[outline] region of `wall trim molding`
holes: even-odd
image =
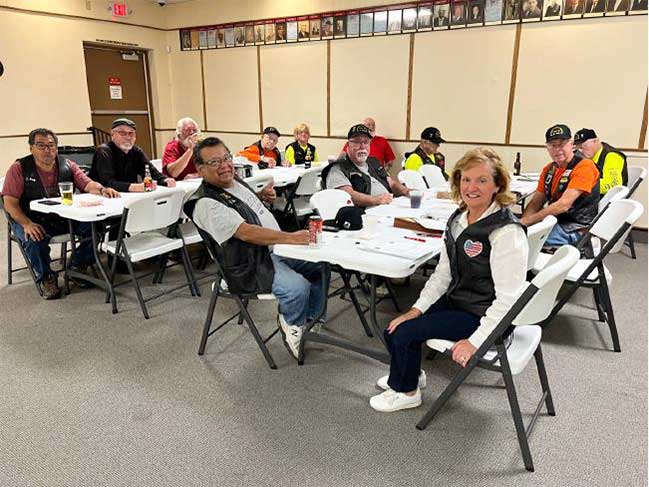
[[[513,118],[513,109],[515,101],[515,96],[518,66],[522,28],[522,24],[518,24],[516,29],[512,62],[512,68],[507,112],[506,125],[505,141],[508,145],[511,140],[511,133]]]
[[[207,118],[206,97],[205,77],[204,74],[204,58],[203,51],[200,51],[200,65],[202,92],[202,106],[204,126],[206,129],[208,124]]]
[[[259,126],[260,127],[259,131],[260,135],[264,129],[263,119],[262,90],[261,67],[261,46],[256,46],[257,68],[258,92],[258,104]]]
[[[414,63],[415,39],[415,34],[411,32],[409,42],[409,57],[408,78],[408,82],[406,106],[406,139],[410,139],[411,123],[412,94]]]
[[[640,135],[638,145],[638,149],[643,149],[645,143],[645,139],[647,130],[648,120],[648,101],[649,91],[645,93],[645,98],[643,114],[643,119],[641,124]]]

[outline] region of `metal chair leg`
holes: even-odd
[[[501,370],[505,385],[515,427],[525,467],[530,472],[534,471],[533,463],[526,432],[521,413],[511,372],[506,354],[505,346],[501,343],[496,345],[500,358]]]
[[[606,322],[606,316],[604,312],[603,305],[603,299],[601,295],[601,290],[599,287],[595,287],[592,289],[596,308],[598,315],[598,320],[601,322]]]
[[[202,335],[200,344],[199,346],[198,355],[203,355],[205,350],[207,341],[209,334],[214,312],[218,297],[219,293],[218,289],[218,285],[215,285],[210,300],[205,321]]]
[[[625,242],[629,247],[630,248],[631,256],[632,259],[636,259],[636,255],[634,243],[633,231],[632,229],[629,233]]]
[[[389,294],[389,296],[394,305],[395,309],[397,312],[401,312],[401,309],[397,301],[393,286],[388,277],[383,280],[385,284]]]
[[[546,406],[547,411],[550,416],[555,416],[556,414],[550,389],[545,367],[541,347],[541,345],[539,344],[534,354],[536,364],[540,382],[542,387],[542,391],[546,394],[545,400]]]
[[[243,303],[243,301],[237,296],[235,296],[235,300],[236,300],[240,310],[241,314],[243,314],[245,320],[253,336],[264,356],[268,364],[271,369],[276,369],[277,367],[258,330],[255,324]]]
[[[128,256],[124,256],[127,257],[124,259],[128,269],[130,277],[134,285],[139,303],[145,319],[149,319],[149,315],[146,306],[137,278],[135,274],[133,266]]]
[[[181,249],[181,254],[183,262],[183,269],[184,269],[190,291],[193,296],[201,296],[193,271],[190,258],[184,245]]]
[[[11,230],[11,226],[9,222],[7,222],[7,284],[10,285],[12,284],[13,267],[12,264],[12,247]]]
[[[603,299],[604,308],[606,316],[606,321],[609,327],[613,344],[613,348],[615,352],[621,352],[619,338],[615,320],[612,302],[610,296],[610,292],[604,274],[603,266],[600,275],[601,295]]]
[[[361,322],[367,336],[369,337],[373,337],[373,334],[366,320],[357,298],[352,288],[351,287],[349,275],[345,272],[341,272],[341,276],[343,280],[345,286],[352,301],[354,307]]]

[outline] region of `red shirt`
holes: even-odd
[[[387,139],[381,136],[373,136],[371,143],[369,156],[376,158],[380,162],[381,166],[384,166],[395,159],[395,155],[392,150]],[[343,148],[343,152],[346,152],[348,145],[346,142]]]
[[[165,176],[172,177],[177,180],[184,180],[188,175],[198,172],[193,161],[193,154],[187,165],[179,175],[175,177],[170,174],[167,170],[167,165],[176,162],[188,149],[182,145],[182,143],[176,139],[174,139],[167,143],[165,147],[162,162],[163,173]]]
[[[24,191],[24,180],[21,164],[17,161],[10,166],[7,172],[2,190],[2,195],[5,195],[20,199]],[[42,171],[37,165],[36,167],[38,175],[49,197],[54,197],[59,196],[58,183],[58,162],[53,171],[49,172]],[[69,163],[73,177],[75,187],[83,192],[85,188],[92,180],[82,172],[75,162],[71,161]]]

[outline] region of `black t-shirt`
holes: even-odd
[[[166,177],[157,170],[150,162],[147,156],[138,146],[134,146],[128,153],[125,153],[111,141],[100,146],[95,153],[90,173],[90,178],[100,183],[104,186],[109,187],[121,192],[127,192],[130,184],[142,182],[145,172],[145,165],[149,166],[152,179],[161,185],[166,186]]]

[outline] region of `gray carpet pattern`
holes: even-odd
[[[530,440],[536,473],[525,472],[502,382],[494,373],[477,369],[424,432],[414,426],[457,369],[444,356],[423,363],[429,379],[422,408],[390,414],[374,413],[367,401],[378,392],[373,383],[388,369],[374,360],[324,345],[308,345],[306,363],[301,368],[289,357],[278,336],[268,343],[279,369],[270,371],[246,327],[230,324],[210,340],[204,358],[196,354],[209,296],[209,286],[202,285],[203,297],[193,299],[187,290],[178,291],[173,298],[150,303],[151,320],[143,320],[132,287],[124,286],[119,295],[120,312],[113,316],[100,291],[76,289],[62,300],[47,302],[40,299],[24,272],[13,286],[6,286],[6,245],[3,225],[0,249],[0,391],[0,486],[427,486],[431,485],[640,486],[647,485],[647,246],[638,244],[638,261],[619,253],[606,261],[614,276],[612,291],[623,353],[613,353],[607,327],[593,322],[592,293],[580,291],[575,302],[592,308],[569,304],[545,333],[542,344],[558,416],[541,415]],[[328,331],[376,347],[376,340],[365,337],[351,305],[339,299],[330,300]],[[523,414],[529,419],[540,393],[534,363],[515,379]],[[252,313],[267,334],[276,327],[273,303],[252,303]],[[418,274],[409,288],[397,287],[403,307],[411,304],[426,280]],[[396,314],[389,301],[379,305],[382,324]],[[224,301],[217,305],[217,317],[233,312],[234,304]],[[178,282],[183,272],[178,269],[168,274],[166,282]]]

